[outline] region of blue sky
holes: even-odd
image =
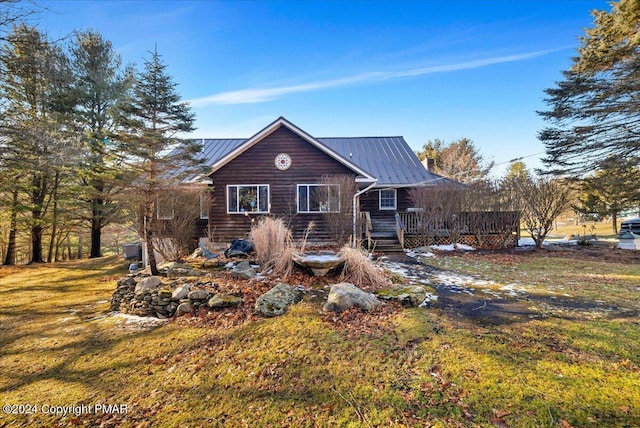
[[[78,1],[40,1],[48,10],[39,17],[37,25],[55,39],[77,30],[96,29],[109,39],[125,61],[140,66],[156,45],[183,98],[193,103],[198,128],[191,137],[248,137],[282,115],[315,137],[403,135],[413,149],[419,149],[427,140],[439,138],[448,142],[464,137],[472,139],[484,157],[499,164],[494,173],[500,176],[510,159],[525,156],[526,165],[537,168],[543,147],[535,135],[545,125],[534,112],[544,109],[543,90],[561,79],[561,71],[568,68],[586,28],[592,25],[591,9],[610,10],[609,2],[597,0],[407,1],[282,1]]]

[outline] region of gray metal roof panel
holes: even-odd
[[[400,186],[426,182],[427,183],[439,180],[439,176],[431,173],[420,163],[417,157],[407,144],[403,137],[374,137],[318,138],[318,140],[343,156],[364,168],[378,179],[378,186]]]
[[[439,176],[428,171],[420,162],[403,137],[338,137],[336,138],[317,138],[316,140],[347,160],[358,166],[378,179],[377,186],[400,186],[421,183],[434,183],[440,180]],[[245,143],[249,139],[202,139],[198,141],[203,145],[202,157],[208,165],[212,165]]]

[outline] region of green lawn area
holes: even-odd
[[[430,260],[434,266],[506,284],[520,283],[545,292],[570,294],[574,298],[629,311],[589,317],[580,312],[485,326],[437,307],[404,309],[390,305],[369,314],[351,310],[339,315],[324,314],[316,302],[302,301],[281,318],[265,319],[237,317],[230,311],[211,318],[181,318],[151,330],[134,329],[115,317],[105,317],[117,277],[125,273],[125,264],[115,258],[0,269],[0,398],[0,427],[27,426],[186,426],[303,426],[570,427],[640,427],[640,264],[619,258],[580,259],[545,251],[535,251],[524,254],[495,254],[443,255]],[[56,405],[78,410],[79,415],[52,415]],[[126,405],[126,412],[116,413],[97,404]],[[6,414],[16,410],[33,414]]]

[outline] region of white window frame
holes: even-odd
[[[304,183],[296,185],[296,205],[297,213],[306,214],[317,214],[336,213],[340,212],[340,186],[337,184],[310,183],[309,183]],[[318,187],[327,187],[332,186],[337,187],[338,193],[338,199],[337,197],[338,206],[336,210],[330,211],[327,206],[327,210],[320,210],[316,211],[308,210],[300,210],[300,187],[307,187],[307,202],[309,202],[309,186]]]
[[[226,194],[225,196],[226,200],[227,214],[234,214],[245,215],[245,213],[252,214],[266,214],[270,213],[271,204],[270,201],[270,184],[231,184],[226,186]],[[257,201],[256,205],[258,209],[257,211],[240,211],[239,203],[240,201],[239,194],[240,188],[244,188],[247,187],[255,187],[256,189]],[[266,187],[267,191],[267,211],[259,211],[260,203],[260,187]],[[236,208],[237,211],[231,211],[229,196],[231,191],[230,188],[235,188],[236,194],[236,203],[238,204]]]
[[[206,193],[201,193],[199,198],[200,202],[200,219],[209,219],[210,192],[204,192]]]
[[[397,189],[393,188],[390,188],[386,189],[380,189],[378,193],[379,193],[379,210],[397,210]],[[383,192],[391,192],[389,191],[393,192],[393,207],[387,206],[383,207],[382,203],[383,199],[382,196]],[[391,200],[389,199],[391,198],[383,198],[387,201]]]

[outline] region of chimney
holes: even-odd
[[[427,158],[421,161],[424,167],[429,171],[433,171],[434,166],[434,162],[435,160],[431,158]]]

